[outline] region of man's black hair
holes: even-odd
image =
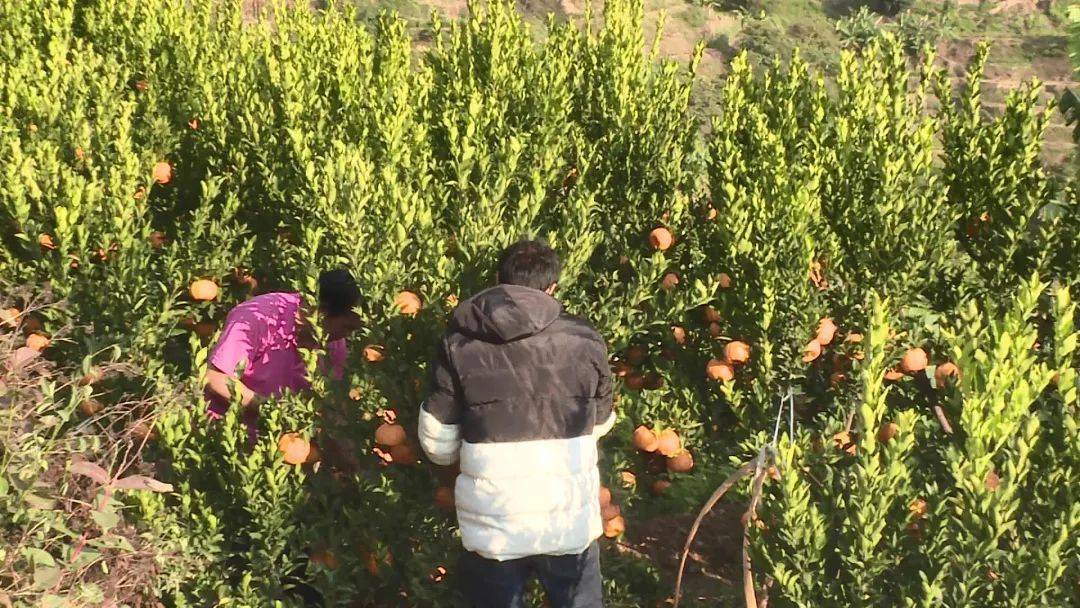
[[[498,279],[500,283],[519,285],[539,290],[545,290],[558,281],[561,273],[561,262],[555,251],[544,243],[536,240],[518,241],[503,251],[498,262]]]
[[[319,306],[323,313],[332,316],[344,314],[352,310],[352,308],[361,304],[361,292],[351,274],[346,269],[335,269],[322,272],[319,278]]]

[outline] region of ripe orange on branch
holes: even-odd
[[[673,234],[666,228],[660,227],[651,231],[649,235],[649,243],[655,250],[664,251],[670,248],[674,242]]]
[[[877,436],[878,441],[884,444],[888,443],[899,434],[900,428],[896,423],[890,421],[882,425],[879,430]]]
[[[661,287],[665,290],[669,291],[674,289],[678,285],[680,281],[679,275],[673,272],[668,272],[670,273],[665,274],[663,278],[661,283]]]
[[[667,460],[666,466],[669,471],[675,473],[686,473],[692,470],[694,466],[693,458],[690,452],[686,450],[681,450]]]
[[[376,363],[382,361],[384,358],[383,347],[376,345],[368,345],[363,348],[362,353],[364,360],[370,363]]]
[[[656,449],[659,453],[667,457],[673,456],[681,450],[682,446],[680,436],[672,429],[664,429],[658,436],[657,448]]]
[[[644,426],[640,426],[635,429],[632,441],[635,448],[641,451],[648,452],[655,452],[659,446],[659,439],[653,430]]]
[[[815,339],[821,346],[825,346],[831,343],[834,338],[837,328],[832,319],[827,317],[820,320]]]
[[[612,519],[621,515],[621,509],[618,505],[614,504],[609,504],[601,507],[601,516],[602,520],[606,521]]]
[[[612,494],[609,488],[605,486],[601,486],[599,492],[599,503],[602,508],[612,503]]]
[[[617,516],[604,522],[603,526],[604,530],[604,535],[609,538],[615,538],[622,535],[625,531],[625,522],[622,516]]]
[[[935,370],[935,381],[937,389],[943,388],[949,383],[958,383],[960,379],[960,370],[953,362],[946,362],[937,366]]]
[[[172,173],[172,167],[168,162],[160,161],[153,166],[153,178],[156,183],[161,184],[166,184],[171,181]]]
[[[724,352],[726,360],[731,363],[736,365],[746,363],[750,358],[750,348],[748,344],[744,342],[736,340],[728,343],[725,347]]]
[[[418,457],[415,449],[409,443],[401,443],[390,448],[389,452],[393,462],[402,465],[415,465],[418,461]]]
[[[304,464],[308,459],[311,452],[311,444],[297,433],[286,433],[279,439],[278,448],[283,454],[283,458],[286,463],[292,465]]]
[[[726,273],[720,273],[718,276],[718,283],[721,289],[727,289],[731,287],[732,283],[731,277]]]
[[[715,323],[719,322],[721,318],[719,313],[716,309],[707,306],[703,310],[703,318],[706,323]]]
[[[384,423],[377,428],[375,432],[375,441],[379,444],[388,447],[393,447],[402,444],[406,441],[406,432],[402,426],[397,424]]]
[[[900,369],[904,372],[910,374],[923,371],[927,367],[928,359],[927,353],[921,348],[916,347],[908,350],[904,355],[900,363]]]
[[[715,381],[729,382],[734,379],[734,370],[731,365],[724,361],[717,359],[711,359],[706,366],[706,374],[709,379]]]
[[[218,286],[214,281],[206,279],[199,279],[192,283],[189,290],[192,298],[197,301],[211,301],[217,298],[220,290]]]
[[[687,333],[685,329],[679,326],[672,326],[672,334],[673,338],[677,344],[682,345],[686,343],[687,337]]]
[[[812,340],[804,346],[802,360],[805,364],[813,361],[820,357],[822,350],[821,344],[817,340]]]
[[[419,313],[422,307],[422,303],[420,298],[416,293],[409,291],[402,291],[395,296],[394,300],[394,304],[400,314],[407,316],[414,316]]]

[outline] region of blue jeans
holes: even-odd
[[[524,594],[527,583],[534,577],[538,578],[552,608],[603,608],[602,585],[598,543],[594,541],[586,551],[578,555],[533,556],[507,561],[491,560],[467,551],[462,557],[459,569],[462,590],[467,600],[475,608],[524,608]]]

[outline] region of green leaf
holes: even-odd
[[[106,510],[97,510],[91,511],[91,517],[104,533],[114,528],[119,523],[120,519],[119,515],[112,509]]]

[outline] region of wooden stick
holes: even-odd
[[[724,481],[711,496],[700,511],[690,530],[683,550],[677,575],[674,603],[675,608],[679,606],[681,600],[682,586],[682,581],[687,560],[693,541],[704,518],[721,498],[739,481],[754,472],[758,458],[753,460],[743,463],[740,468]]]
[[[750,547],[749,530],[756,517],[756,509],[762,493],[763,480],[767,470],[759,457],[755,474],[750,505],[746,513],[746,522],[744,526],[743,551],[743,583],[744,597],[747,608],[758,608],[758,605],[750,555]]]

